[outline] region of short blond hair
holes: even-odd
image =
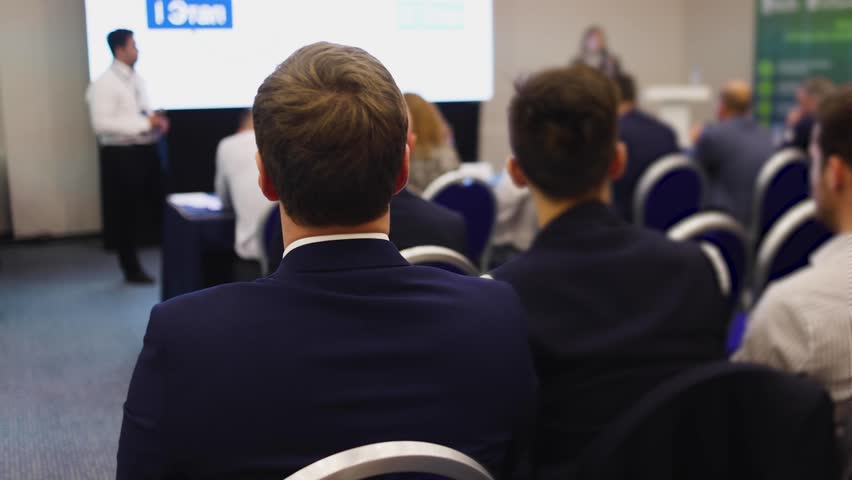
[[[265,170],[272,180],[288,216],[299,224],[312,226],[355,225],[373,220],[386,212],[400,173],[407,139],[408,117],[404,99],[390,72],[374,57],[360,48],[321,42],[301,48],[276,68],[259,87],[253,109],[256,139]]]

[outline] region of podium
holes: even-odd
[[[647,88],[644,93],[643,98],[646,105],[656,111],[659,119],[672,127],[676,132],[680,147],[691,147],[689,135],[693,120],[692,110],[695,106],[708,103],[712,97],[711,89],[707,86],[701,85],[660,85]]]

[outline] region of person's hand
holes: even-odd
[[[693,126],[690,130],[689,135],[690,144],[695,145],[703,133],[705,126],[703,123],[698,123]]]
[[[786,120],[786,125],[790,127],[794,126],[802,119],[803,113],[801,107],[796,106],[789,111]]]
[[[164,135],[168,133],[170,126],[170,121],[165,115],[157,113],[158,114],[152,114],[148,117],[152,130],[156,131]]]

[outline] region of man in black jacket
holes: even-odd
[[[541,386],[534,460],[541,478],[556,474],[609,422],[657,384],[673,374],[701,363],[722,358],[727,311],[712,265],[696,244],[670,242],[662,234],[629,225],[608,207],[611,181],[618,178],[625,168],[626,156],[623,144],[618,142],[617,115],[618,97],[611,83],[601,74],[583,65],[541,72],[520,83],[510,106],[510,137],[514,156],[507,169],[517,185],[530,187],[541,230],[528,252],[491,273],[495,279],[510,282],[519,294],[529,317],[532,349]]]

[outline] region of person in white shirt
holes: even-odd
[[[143,271],[136,250],[138,220],[142,212],[160,209],[161,187],[160,162],[155,143],[169,128],[169,121],[164,115],[152,112],[143,81],[133,68],[139,56],[133,32],[119,28],[106,37],[115,60],[108,69],[90,85],[86,93],[93,129],[100,147],[101,179],[104,219],[104,233],[107,244],[114,244],[117,248],[120,265],[126,280],[131,283],[153,283],[152,278]]]
[[[241,116],[240,125],[237,132],[221,140],[217,148],[216,165],[215,190],[225,206],[233,209],[236,218],[235,251],[242,260],[249,261],[251,265],[259,267],[257,263],[261,255],[261,240],[258,235],[259,227],[265,216],[275,204],[266,199],[258,185],[258,173],[255,161],[258,149],[256,143],[251,110],[247,110]],[[252,272],[250,268],[241,268],[238,270]],[[248,273],[237,277],[253,276]],[[255,277],[261,272],[257,267]]]
[[[847,87],[825,99],[818,115],[811,142],[811,182],[812,194],[818,206],[819,217],[836,235],[811,256],[810,265],[771,285],[750,316],[743,344],[734,357],[734,361],[759,363],[792,373],[806,375],[823,384],[834,399],[840,424],[845,424],[849,403],[852,398],[852,87]]]

